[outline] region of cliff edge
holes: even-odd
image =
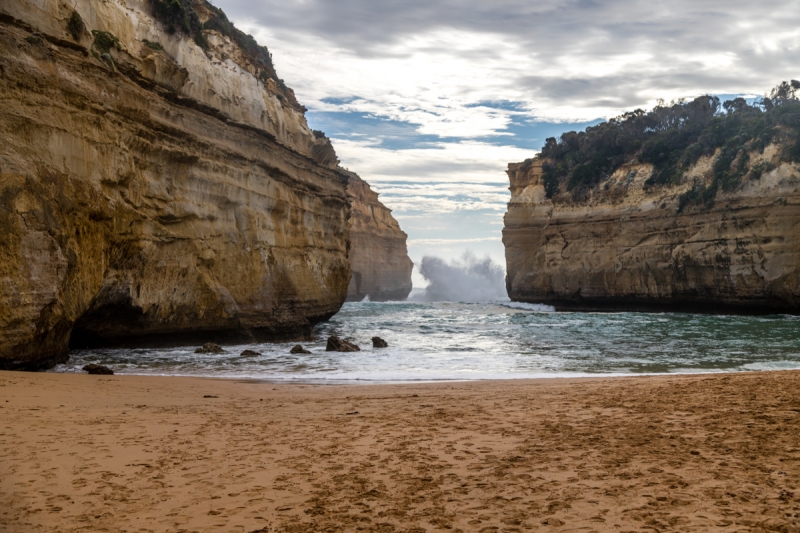
[[[374,192],[368,184],[353,173],[348,172],[349,180],[347,193],[351,203],[350,230],[351,246],[349,256],[352,273],[347,296],[347,301],[360,301],[367,297],[372,301],[405,300],[412,289],[411,273],[414,265],[408,256],[406,243],[407,237],[391,214],[391,210],[385,207],[378,199],[378,194]]]
[[[581,134],[567,133],[558,141],[550,138],[541,154],[526,162],[508,165],[511,197],[502,236],[506,249],[508,294],[515,301],[551,303],[560,309],[589,310],[668,310],[747,313],[800,313],[800,162],[800,104],[794,94],[800,82],[777,87],[769,97],[751,106],[740,99],[721,108],[713,96],[659,107],[649,113],[638,110]]]
[[[0,233],[0,369],[39,369],[66,360],[69,347],[239,340],[270,340],[309,336],[313,324],[336,313],[345,299],[350,275],[347,182],[328,139],[307,127],[302,106],[275,73],[268,51],[231,25],[220,11],[202,0],[78,0],[67,5],[56,0],[6,0],[0,7]]]

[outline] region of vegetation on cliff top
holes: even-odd
[[[761,151],[779,135],[791,140],[782,157],[800,162],[800,101],[797,96],[800,83],[794,79],[791,83],[783,82],[769,94],[749,105],[742,97],[720,104],[718,97],[706,95],[690,101],[682,100],[668,104],[662,102],[649,112],[637,109],[581,132],[572,131],[563,134],[560,139],[548,138],[542,150],[544,187],[548,199],[557,194],[563,184],[575,199],[632,159],[653,164],[654,171],[644,186],[652,187],[679,183],[685,172],[703,155],[712,155],[721,149],[713,164],[713,180],[709,186],[699,185],[681,197],[681,208],[693,204],[711,205],[719,188],[732,191],[746,174],[757,180],[768,168],[762,163],[750,167],[748,154],[755,150]]]
[[[173,34],[179,32],[191,37],[197,45],[207,51],[210,47],[205,31],[214,30],[232,40],[242,51],[246,59],[256,70],[255,75],[265,84],[269,78],[274,80],[281,93],[293,107],[301,108],[293,93],[277,75],[272,60],[272,56],[267,47],[259,45],[253,37],[236,28],[229,20],[223,11],[206,0],[149,0],[155,18],[164,25],[168,33]],[[201,15],[207,18],[205,22],[201,22]],[[202,13],[198,14],[198,8]]]
[[[261,70],[262,79],[270,78],[282,82],[278,77],[272,62],[272,56],[266,47],[259,45],[252,36],[243,32],[235,27],[228,19],[223,11],[205,1],[205,5],[213,15],[204,23],[204,28],[208,30],[215,30],[234,41],[243,51],[246,57]]]
[[[196,44],[202,48],[209,49],[209,44],[203,33],[203,25],[193,5],[193,0],[150,0],[155,18],[164,25],[168,33],[173,34],[180,31],[192,37]]]

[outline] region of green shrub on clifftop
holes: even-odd
[[[205,0],[148,0],[153,10],[154,17],[165,26],[167,32],[171,34],[178,32],[191,36],[196,44],[207,51],[210,45],[204,31],[215,31],[228,38],[241,49],[246,60],[256,69],[255,76],[266,84],[271,79],[275,81],[279,90],[279,96],[284,96],[294,107],[303,108],[297,102],[292,92],[277,75],[272,60],[271,54],[267,48],[258,44],[254,38],[238,29],[229,20],[223,11]],[[207,19],[203,24],[198,11]],[[144,41],[149,46],[155,49],[154,43]]]
[[[203,26],[192,4],[192,0],[150,0],[150,3],[153,8],[155,18],[164,25],[168,33],[172,34],[181,31],[191,36],[195,43],[203,49],[207,49],[209,46],[208,42],[203,33]]]
[[[223,35],[228,37],[233,41],[242,49],[246,56],[253,64],[261,69],[264,74],[262,79],[267,78],[278,79],[273,66],[271,54],[266,47],[260,46],[252,36],[243,32],[234,26],[228,19],[223,11],[207,2],[203,3],[214,15],[207,20],[204,25],[204,29],[217,31]]]
[[[772,90],[770,94],[751,104],[740,97],[720,105],[718,97],[706,95],[690,101],[681,100],[667,104],[662,101],[651,111],[635,110],[580,132],[566,132],[558,139],[548,138],[541,152],[546,193],[550,197],[558,192],[561,183],[576,197],[606,179],[625,163],[634,159],[653,165],[653,173],[645,183],[646,188],[678,184],[686,171],[704,155],[710,156],[720,151],[713,163],[714,183],[708,187],[696,187],[682,197],[682,205],[710,205],[719,188],[728,191],[734,190],[750,171],[749,152],[762,151],[778,135],[797,136],[797,144],[787,150],[785,157],[800,162],[800,102],[796,94],[800,87],[800,82],[794,80],[790,83],[784,82]]]

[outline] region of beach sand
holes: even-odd
[[[800,531],[800,371],[738,374],[353,386],[310,386],[193,378],[0,373],[0,531],[10,533],[91,531],[163,532],[196,531],[252,532],[309,531],[585,531]]]

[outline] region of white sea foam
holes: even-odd
[[[520,302],[514,302],[511,301],[507,302],[503,302],[499,303],[500,306],[511,308],[543,313],[553,313],[556,311],[555,307],[549,305],[541,304],[535,304]]]
[[[346,303],[338,314],[315,329],[313,339],[301,343],[311,354],[290,354],[293,343],[266,343],[226,346],[224,354],[196,354],[196,346],[156,349],[108,349],[73,351],[67,365],[59,365],[55,371],[78,372],[88,363],[104,364],[120,374],[182,375],[319,383],[472,380],[599,375],[724,372],[733,371],[800,368],[800,329],[794,316],[756,317],[695,315],[672,313],[556,313],[547,305],[512,302],[497,298],[490,302],[390,303],[382,302]],[[360,345],[361,352],[342,353],[326,352],[326,340],[332,334]],[[370,338],[377,335],[389,342],[389,348],[373,349]],[[245,349],[257,351],[260,356],[244,357],[238,355]]]

